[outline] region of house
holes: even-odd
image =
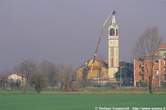
[[[9,74],[7,78],[8,82],[14,83],[18,83],[19,81],[20,85],[21,86],[25,85],[26,81],[26,79],[24,75],[17,73],[11,73],[10,76]]]

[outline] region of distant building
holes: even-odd
[[[153,76],[152,81],[153,86],[158,87],[163,86],[161,85],[166,84],[166,44],[161,44],[158,50],[156,50],[156,51],[153,62],[147,57],[146,57],[143,59],[139,58],[135,58],[134,61],[134,86],[138,87],[143,86],[149,85],[148,84],[149,80],[150,72],[147,71],[151,71],[153,72]],[[153,71],[151,68],[153,64]]]
[[[7,78],[8,82],[17,83],[19,82],[21,87],[22,86],[26,83],[26,77],[25,79],[24,75],[17,73],[11,73],[10,76],[9,74]]]

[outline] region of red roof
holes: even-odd
[[[161,43],[160,48],[162,48],[166,49],[166,43],[162,44]]]

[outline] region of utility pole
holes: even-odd
[[[120,89],[121,87],[121,80],[122,82],[121,78],[122,80],[121,75],[121,66],[119,66],[120,78]]]

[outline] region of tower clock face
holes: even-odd
[[[110,36],[114,36],[115,34],[115,32],[113,28],[111,28],[110,31]]]

